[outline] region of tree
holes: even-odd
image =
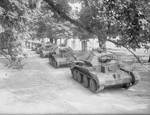
[[[24,12],[25,4],[28,3],[26,0],[24,2],[17,0],[13,1],[5,0],[1,0],[0,3],[0,7],[1,11],[0,16],[0,24],[3,29],[3,30],[0,34],[0,51],[3,53],[0,53],[10,61],[10,65],[17,65],[19,68],[20,66],[22,67],[21,61],[23,57],[24,56],[25,56],[23,52],[22,51],[21,43],[20,38],[20,34],[18,33],[22,32],[25,19],[23,16]],[[19,55],[21,54],[22,56]],[[20,7],[21,6],[23,7]]]
[[[98,34],[104,34],[105,37],[99,39],[105,39],[101,41],[108,41],[112,42],[117,45],[123,46],[129,50],[130,48],[134,49],[142,47],[142,44],[146,44],[150,42],[149,31],[150,27],[149,14],[149,6],[150,4],[148,0],[130,0],[126,1],[122,0],[101,0],[103,1],[98,0],[94,1],[90,0],[82,0],[82,5],[83,3],[86,9],[87,10],[84,10],[81,16],[81,19],[80,21],[73,19],[69,17],[68,13],[61,9],[61,7],[57,7],[56,3],[52,0],[43,0],[46,2],[50,5],[52,10],[58,13],[60,16],[69,21],[75,25],[85,30],[91,34],[93,34],[99,36]],[[116,40],[116,36],[119,36],[120,40]],[[81,20],[83,19],[85,19],[86,20]],[[84,18],[82,18],[83,15]]]
[[[115,2],[114,3],[109,5],[109,6],[113,12],[114,12],[112,16],[114,17],[116,24],[117,26],[118,24],[118,29],[117,33],[120,37],[118,38],[121,38],[115,41],[116,40],[111,41],[117,45],[120,45],[128,49],[131,53],[135,55],[131,50],[129,50],[130,48],[133,49],[141,48],[144,44],[145,45],[150,42],[150,32],[149,34],[150,28],[150,19],[148,10],[149,12],[150,10],[150,2],[146,0],[138,1],[140,0],[123,1],[115,0]],[[137,56],[137,58],[139,61],[140,62],[139,58]]]
[[[32,17],[30,21],[24,19],[28,24],[35,25],[44,19],[43,14],[45,15],[49,13],[47,11],[53,12],[51,17],[51,20],[53,17],[56,21],[57,22],[49,21],[51,22],[47,21],[46,20],[47,24],[52,25],[49,29],[50,31],[55,32],[57,36],[53,35],[57,38],[58,37],[59,33],[64,32],[63,29],[61,31],[60,27],[55,23],[60,23],[61,22],[62,24],[67,21],[84,30],[84,35],[86,32],[88,36],[93,35],[97,36],[99,40],[99,44],[102,48],[104,46],[102,46],[106,41],[110,41],[118,46],[122,46],[126,48],[130,51],[132,51],[129,49],[136,49],[142,47],[143,44],[147,44],[150,40],[150,33],[149,35],[150,27],[150,4],[149,0],[94,0],[96,1],[90,0],[37,0],[30,0],[27,9],[29,8],[31,9],[31,14],[32,14],[32,12],[38,12],[32,16],[32,15],[29,15]],[[81,10],[74,14],[75,16],[71,15],[70,10],[70,4],[73,3],[80,3],[81,5]],[[9,7],[4,5],[3,7],[6,9]],[[43,10],[41,13],[41,9],[45,9],[44,8],[48,10]],[[117,36],[119,36],[119,39],[116,39]],[[40,27],[44,27],[45,24]],[[36,21],[32,21],[35,19],[36,19]],[[35,30],[38,28],[34,28]],[[62,35],[61,33],[60,36]]]

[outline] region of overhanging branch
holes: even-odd
[[[63,10],[58,8],[52,0],[42,0],[44,1],[50,5],[53,11],[54,10],[56,12],[63,18],[75,25],[85,30],[89,33],[93,33],[93,31],[89,28],[85,26],[81,23],[80,22],[69,17]]]

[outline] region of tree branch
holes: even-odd
[[[111,40],[107,39],[107,41],[108,41],[115,44],[116,45],[120,45],[129,51],[137,60],[140,64],[148,70],[150,70],[150,68],[149,68],[144,64],[143,64],[138,56],[128,48],[124,46],[123,45]]]
[[[7,54],[7,52],[1,49],[0,50],[1,52],[2,50],[2,55],[10,62],[12,62],[12,60],[6,56]]]
[[[89,33],[93,33],[93,31],[89,28],[86,26],[85,26],[78,21],[71,18],[61,9],[58,8],[52,0],[42,0],[44,1],[50,5],[53,11],[54,10],[56,12],[63,18],[75,25],[85,30]]]

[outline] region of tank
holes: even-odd
[[[45,58],[45,57],[49,57],[49,52],[51,51],[51,47],[55,46],[53,45],[55,44],[49,43],[42,45],[42,48],[41,46],[39,53],[40,51],[40,57]]]
[[[55,44],[53,44],[49,49],[49,53],[48,57],[50,57],[54,52],[55,54],[55,49],[59,46]]]
[[[38,55],[40,53],[40,49],[42,45],[42,43],[37,43],[35,50]]]
[[[49,63],[55,67],[56,68],[60,67],[61,66],[70,66],[71,62],[76,60],[76,58],[75,54],[74,54],[72,49],[68,46],[57,45],[55,46],[54,46],[52,50],[49,54]]]
[[[125,67],[121,62],[119,56],[114,53],[109,52],[103,53],[105,52],[100,53],[97,51],[86,52],[82,57],[77,58],[77,61],[72,62],[70,69],[72,74],[73,79],[80,83],[81,84],[83,84],[83,86],[91,90],[91,91],[96,93],[101,91],[102,90],[107,87],[112,87],[110,86],[118,85],[122,87],[127,89],[132,86],[137,84],[140,79],[140,77],[138,73],[131,68],[129,67]]]
[[[26,43],[26,47],[31,48],[32,46],[32,40],[27,40]]]
[[[36,51],[36,47],[39,42],[33,41],[32,44],[32,49],[31,47],[32,51]]]

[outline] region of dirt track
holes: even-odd
[[[38,113],[81,113],[93,114],[96,113],[111,113],[109,114],[118,113],[124,113],[122,114],[129,113],[150,113],[150,72],[146,74],[140,73],[142,76],[142,78],[138,85],[132,87],[128,90],[123,89],[114,87],[115,88],[108,88],[97,94],[94,94],[72,79],[71,74],[69,68],[62,68],[56,69],[51,66],[48,62],[48,58],[42,59],[38,55],[31,51],[27,50],[30,55],[27,61],[28,62],[25,66],[23,70],[19,71],[15,70],[7,70],[3,67],[1,67],[1,73],[0,82],[0,114],[5,113],[31,113],[29,114]]]

